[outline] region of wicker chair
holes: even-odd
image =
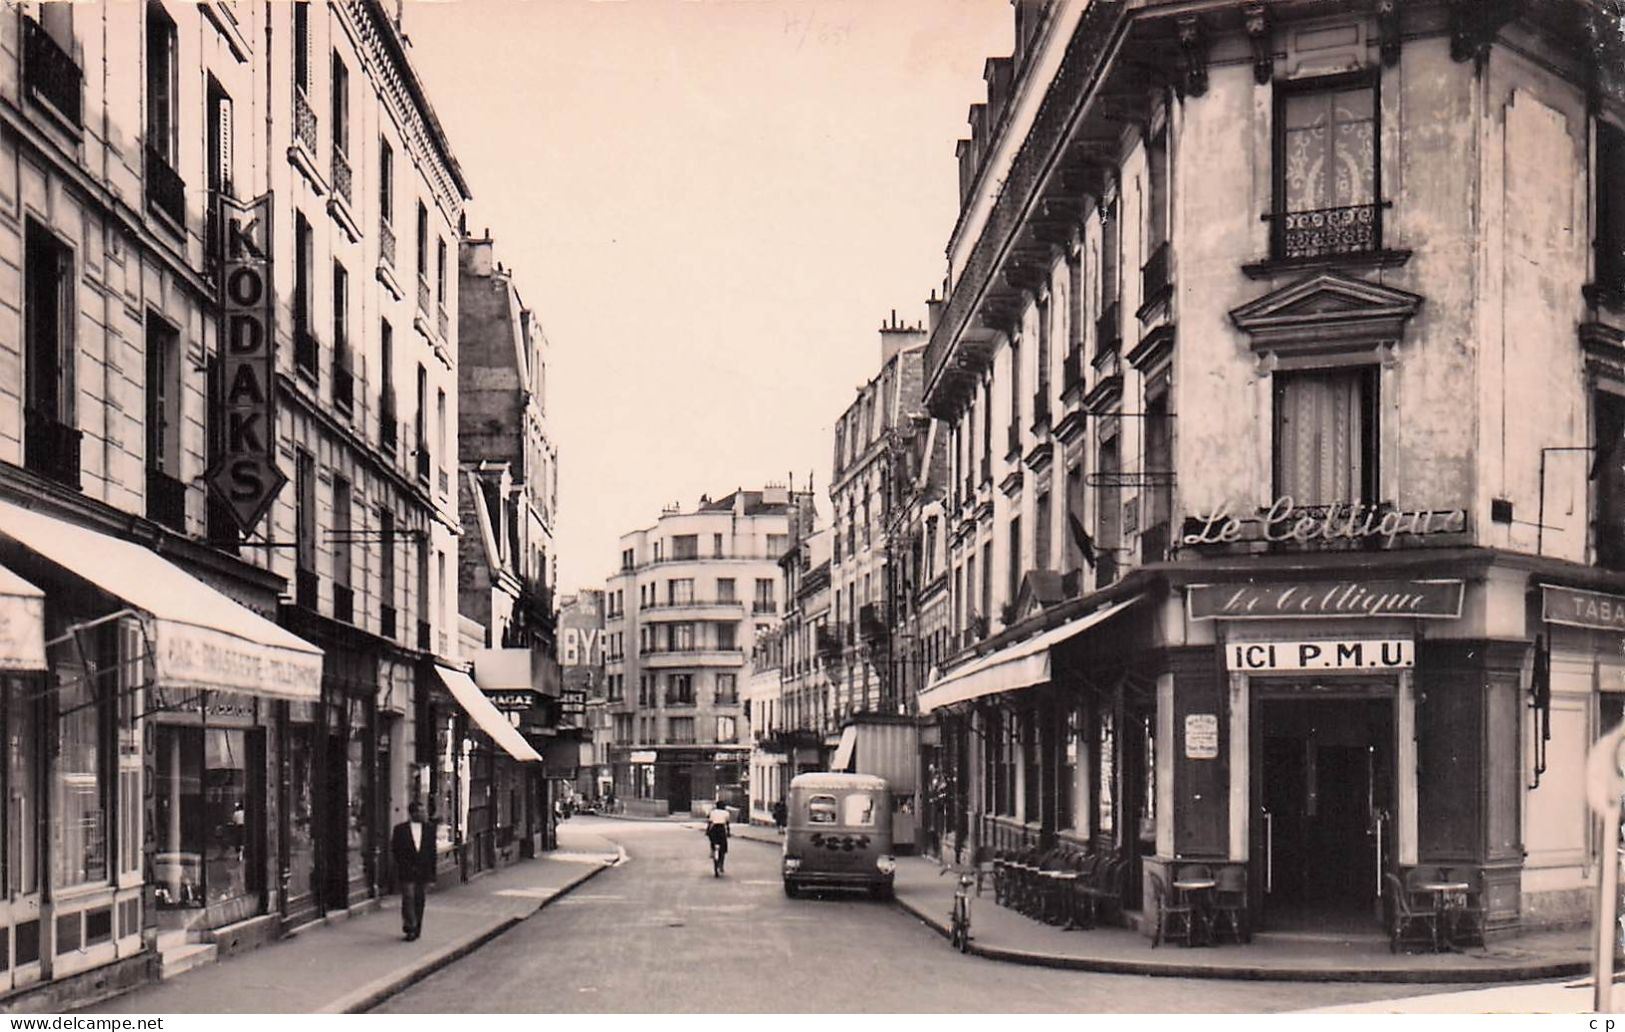
[[[1237,943],[1251,942],[1251,933],[1248,919],[1247,880],[1245,868],[1238,865],[1227,865],[1219,868],[1215,879],[1217,884],[1214,894],[1213,911],[1214,937],[1227,930]]]
[[[1195,910],[1189,903],[1176,902],[1171,896],[1161,874],[1151,871],[1148,876],[1152,888],[1155,913],[1152,947],[1156,948],[1164,940],[1173,941],[1176,936],[1182,938],[1185,945],[1191,945],[1195,935]]]
[[[1431,907],[1425,908],[1419,907],[1410,890],[1394,873],[1390,872],[1384,876],[1391,895],[1390,946],[1391,952],[1397,952],[1402,945],[1423,945],[1430,949],[1436,947],[1438,930],[1435,914]]]

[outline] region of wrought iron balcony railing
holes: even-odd
[[[82,83],[81,70],[70,54],[59,45],[44,28],[31,18],[23,17],[23,74],[26,85],[32,95],[48,104],[74,127],[82,127]]]
[[[150,145],[145,148],[145,196],[148,209],[162,214],[176,226],[185,229],[185,183],[163,155]]]
[[[381,214],[379,222],[379,236],[380,258],[382,262],[393,270],[396,264],[396,236],[390,221]]]
[[[1141,300],[1142,304],[1149,303],[1155,300],[1167,290],[1170,284],[1170,244],[1165,240],[1154,250],[1142,269]]]
[[[332,385],[333,401],[336,408],[347,414],[352,413],[354,408],[354,376],[341,359],[335,358],[332,368]]]
[[[32,408],[25,410],[24,464],[27,469],[77,490],[81,486],[80,460],[82,432]]]
[[[1114,353],[1119,349],[1121,341],[1121,310],[1119,302],[1115,301],[1106,306],[1096,321],[1096,341],[1095,352],[1096,356],[1108,353]]]
[[[432,293],[427,279],[420,275],[418,279],[418,287],[417,306],[419,311],[426,315],[430,312]]]
[[[336,143],[332,150],[331,172],[333,189],[347,206],[353,205],[353,172],[346,153]]]
[[[1382,249],[1382,203],[1373,203],[1313,210],[1275,213],[1264,216],[1271,224],[1271,254],[1275,259],[1296,259],[1371,253]]]
[[[293,101],[295,142],[300,145],[312,156],[316,155],[318,143],[318,122],[316,113],[304,91],[296,86]]]
[[[185,508],[186,484],[157,469],[147,469],[146,474],[146,514],[151,520],[178,532],[185,532]]]

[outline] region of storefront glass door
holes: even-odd
[[[1264,928],[1369,931],[1381,922],[1382,874],[1391,869],[1394,855],[1394,733],[1392,697],[1379,686],[1368,692],[1354,690],[1328,698],[1310,687],[1270,685],[1259,692],[1255,707],[1254,764],[1253,884],[1261,887]]]
[[[17,988],[38,980],[40,973],[40,907],[39,838],[40,764],[38,707],[41,684],[37,678],[7,678],[5,682],[4,740],[5,744],[4,785],[5,804],[4,897],[0,901],[0,953],[4,953],[4,964],[0,968],[0,988]]]

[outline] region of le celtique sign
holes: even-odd
[[[1234,642],[1225,645],[1227,669],[1233,672],[1254,673],[1315,671],[1350,672],[1414,668],[1414,643],[1408,639]]]
[[[1467,528],[1467,515],[1464,509],[1436,510],[1401,510],[1386,505],[1365,503],[1298,506],[1291,496],[1282,496],[1256,515],[1236,516],[1225,510],[1186,519],[1181,542],[1187,548],[1257,542],[1282,543],[1306,547],[1372,542],[1391,548],[1399,539],[1464,533]]]
[[[1460,616],[1464,591],[1462,580],[1357,579],[1350,580],[1263,584],[1191,585],[1186,591],[1190,619],[1352,618],[1397,617],[1452,619]]]
[[[224,235],[221,286],[224,325],[216,399],[226,419],[219,457],[207,473],[209,488],[227,505],[240,529],[247,534],[258,525],[288,479],[275,463],[275,348],[270,250],[271,194],[266,194],[244,205],[224,196],[219,199]]]
[[[1625,597],[1549,585],[1542,588],[1543,621],[1591,629],[1625,631]]]

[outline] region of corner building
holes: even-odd
[[[1492,935],[1583,920],[1609,846],[1594,839],[1582,799],[1586,747],[1621,715],[1621,445],[1625,392],[1621,281],[1621,90],[1601,4],[1171,2],[1017,2],[1015,54],[987,62],[988,93],[959,148],[962,209],[949,241],[949,288],[932,321],[925,400],[949,434],[948,565],[954,657],[918,698],[938,725],[943,850],[964,853],[1067,843],[1124,859],[1130,916],[1152,907],[1151,881],[1189,862],[1241,867],[1256,927],[1377,927],[1389,896],[1384,879],[1445,869],[1471,885]]]
[[[609,750],[617,802],[631,814],[701,813],[718,796],[745,809],[751,738],[741,694],[758,628],[776,624],[782,615],[777,561],[788,549],[796,509],[810,506],[810,496],[771,486],[759,491],[738,490],[715,501],[704,497],[692,511],[669,508],[654,526],[622,536],[621,569],[605,583],[605,678],[614,745]]]

